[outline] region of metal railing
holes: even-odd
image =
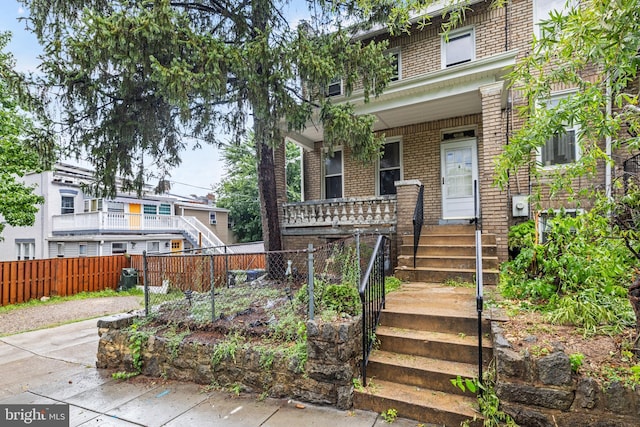
[[[424,185],[421,185],[420,188],[414,211],[413,220],[413,225],[414,245],[413,250],[414,254],[413,259],[413,264],[414,270],[416,267],[416,260],[418,247],[423,225],[424,221],[424,210],[423,206],[424,194]]]
[[[482,242],[482,234],[481,213],[479,201],[478,184],[477,180],[474,180],[474,212],[475,232],[476,258],[476,303],[478,327],[478,380],[481,385],[483,380],[482,323],[483,301],[483,272],[482,257],[483,253]],[[482,393],[482,388],[479,388],[479,393]]]
[[[385,276],[386,258],[389,248],[389,240],[387,237],[380,235],[377,240],[366,271],[360,283],[359,292],[362,305],[362,378],[363,386],[367,385],[366,371],[369,355],[376,341],[375,331],[378,324],[381,312],[385,305]]]

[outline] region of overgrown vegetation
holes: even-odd
[[[627,297],[628,288],[631,283],[637,261],[626,245],[624,240],[616,237],[610,220],[604,213],[609,205],[601,201],[593,209],[574,217],[559,211],[549,219],[544,242],[536,242],[533,221],[529,221],[512,228],[510,235],[510,249],[517,253],[514,259],[502,265],[499,288],[502,296],[520,301],[520,306],[542,311],[546,320],[555,324],[575,325],[586,334],[604,333],[615,334],[634,324],[634,314]]]
[[[467,391],[471,393],[477,394],[478,402],[478,406],[480,417],[474,416],[473,420],[467,420],[460,424],[464,427],[475,425],[480,418],[484,427],[517,427],[517,425],[510,415],[500,409],[500,402],[495,390],[495,368],[493,367],[484,373],[482,384],[476,379],[462,378],[459,376],[451,380],[453,386],[465,392]]]

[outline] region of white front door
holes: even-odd
[[[477,149],[476,138],[449,142],[442,142],[441,147],[441,173],[443,220],[470,219],[475,217],[474,190],[474,181],[478,180]]]

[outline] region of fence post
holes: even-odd
[[[211,320],[213,323],[216,319],[216,315],[215,290],[216,277],[214,273],[214,268],[213,255],[209,255],[209,266],[211,286]],[[225,252],[227,248],[225,245]]]
[[[361,278],[361,274],[360,243],[360,230],[356,230],[355,236],[356,248],[357,273],[357,279],[356,284],[359,286]]]
[[[314,267],[313,244],[309,242],[308,249],[308,283],[309,303],[308,314],[309,320],[314,320]]]
[[[147,258],[147,254],[146,250],[143,250],[143,267],[144,289],[145,312],[145,317],[149,317],[149,288],[148,271]]]
[[[225,270],[224,279],[228,289],[229,285],[229,268],[228,253],[226,244],[224,248],[225,258]]]

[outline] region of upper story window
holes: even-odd
[[[120,202],[114,202],[110,201],[107,205],[108,212],[111,212],[124,213],[124,204]]]
[[[378,195],[389,195],[396,194],[397,190],[394,183],[402,179],[402,171],[401,164],[402,152],[401,141],[398,140],[385,143],[382,149],[383,153],[378,163]]]
[[[401,54],[400,49],[394,49],[387,52],[392,61],[392,65],[394,69],[394,73],[390,80],[393,81],[397,81],[402,79],[401,58]]]
[[[89,212],[93,212],[102,211],[103,207],[103,200],[101,199],[85,199],[84,202],[84,211],[85,213]]]
[[[555,11],[560,13],[565,14],[576,6],[577,6],[577,0],[533,0],[533,9],[534,33],[537,38],[540,38],[542,34],[540,27],[541,22],[549,20],[551,12]]]
[[[324,160],[324,178],[325,198],[329,199],[336,198],[343,198],[343,156],[342,150],[335,150],[332,155],[326,153]]]
[[[552,137],[548,139],[544,146],[540,147],[537,155],[539,164],[545,167],[561,166],[575,161],[579,158],[580,154],[579,146],[577,138],[579,128],[577,124],[572,123],[564,124],[564,132],[559,133],[555,133]],[[553,96],[547,103],[548,107],[556,107],[560,101],[568,96],[567,94]]]
[[[449,32],[448,37],[443,34],[441,44],[442,50],[442,67],[445,68],[457,65],[475,60],[475,33],[473,28],[465,28],[458,30]]]
[[[155,205],[145,205],[147,204],[143,205],[143,213],[149,215],[156,215],[157,213],[157,206]]]
[[[209,223],[210,225],[214,225],[218,223],[217,222],[216,212],[209,212]]]
[[[161,215],[171,215],[171,205],[169,204],[160,204],[158,213]]]
[[[62,195],[61,198],[61,214],[73,214],[75,210],[74,207],[74,197],[72,196]]]

